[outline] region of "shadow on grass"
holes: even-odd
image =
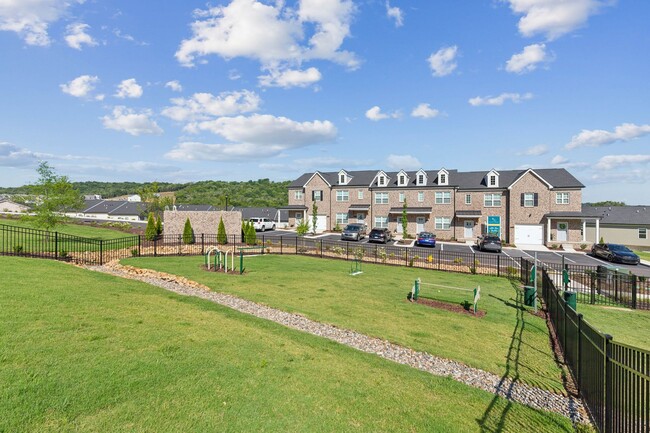
[[[514,427],[507,425],[508,417],[510,411],[514,403],[510,399],[515,384],[519,382],[520,359],[523,343],[522,338],[525,328],[531,324],[526,322],[527,311],[523,304],[523,293],[519,288],[517,282],[510,282],[516,294],[516,299],[505,300],[495,297],[501,301],[506,305],[516,310],[516,323],[511,336],[511,340],[507,354],[505,371],[497,387],[508,399],[505,403],[501,403],[501,397],[495,395],[486,409],[482,417],[477,420],[482,432],[501,432],[505,430],[510,430]],[[568,429],[549,417],[548,423],[554,425],[557,431],[573,432],[573,429]],[[507,379],[510,379],[509,384]]]

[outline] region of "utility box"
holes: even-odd
[[[577,293],[573,291],[564,291],[563,294],[564,299],[568,306],[572,308],[575,311],[577,311]]]
[[[535,287],[531,286],[524,286],[524,304],[527,306],[534,306],[535,304],[535,300],[536,292]]]

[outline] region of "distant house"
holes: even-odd
[[[89,195],[84,195],[84,200],[88,201],[89,200],[102,200],[102,196],[98,194],[87,194]]]
[[[650,249],[650,206],[613,206],[601,207],[583,206],[582,210],[584,214],[596,215],[600,217],[599,229],[600,229],[600,236],[605,242],[623,244],[632,247]],[[593,239],[595,234],[596,225],[592,223],[587,223],[586,228],[587,239]]]
[[[86,200],[83,207],[77,211],[65,213],[68,217],[90,220],[119,221],[141,221],[141,215],[144,210],[142,203],[124,201],[102,200]]]
[[[16,203],[8,199],[0,199],[0,213],[9,213],[13,214],[18,213],[26,213],[31,209],[27,206],[19,203]]]
[[[130,202],[141,202],[142,200],[140,195],[136,194],[135,194],[127,197],[127,201]]]

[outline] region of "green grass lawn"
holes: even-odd
[[[577,308],[578,312],[582,314],[587,321],[601,332],[612,335],[615,341],[623,343],[650,351],[650,336],[647,330],[650,329],[650,312],[645,310],[636,310],[578,303]]]
[[[633,251],[643,260],[645,260],[650,261],[650,251]]]
[[[58,262],[0,256],[0,300],[0,432],[316,432],[508,432],[573,432],[568,419],[513,403],[445,378],[440,378],[316,337],[261,320],[200,299],[179,296],[145,284],[87,271]],[[260,281],[262,262],[250,261],[251,274],[239,278],[240,282],[256,274]],[[303,281],[323,277],[314,271],[312,277],[302,274]],[[275,288],[257,284],[261,288],[274,292]]]
[[[68,223],[66,224],[58,225],[51,231],[57,231],[65,234],[95,239],[101,239],[105,240],[122,238],[132,236],[128,233],[122,232],[115,230],[98,227],[93,227],[89,225],[85,225]],[[0,224],[24,228],[39,229],[32,221],[19,219],[0,218]]]
[[[525,382],[531,385],[563,393],[562,371],[557,365],[551,352],[546,322],[523,309],[515,284],[503,278],[458,274],[411,268],[363,264],[363,275],[349,276],[350,262],[298,256],[265,255],[245,259],[246,272],[243,276],[209,272],[202,270],[203,257],[169,257],[126,259],[123,263],[185,276],[218,291],[232,294],[286,311],[301,313],[314,320],[347,328],[446,358],[460,361],[468,365]],[[432,308],[408,302],[406,296],[418,276],[423,282],[456,287],[473,288],[480,284],[482,294],[478,309],[488,312],[481,318]],[[460,303],[471,298],[471,293],[424,286],[420,296]]]

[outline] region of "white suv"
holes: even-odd
[[[275,230],[276,227],[275,222],[267,218],[251,218],[249,221],[252,223],[255,230],[264,232],[268,229],[273,230]]]

